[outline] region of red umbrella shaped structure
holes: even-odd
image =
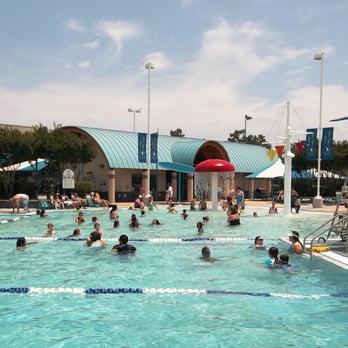
[[[224,160],[218,159],[211,159],[203,161],[196,165],[195,170],[195,172],[234,172],[235,170],[234,165],[229,162]]]
[[[218,159],[210,159],[201,162],[195,166],[195,173],[211,173],[210,177],[211,185],[211,189],[212,209],[217,211],[217,195],[218,177],[218,173],[235,173],[235,167],[229,162],[224,160]]]

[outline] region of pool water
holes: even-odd
[[[86,222],[79,226],[74,222],[77,211],[48,212],[48,217],[30,216],[11,223],[0,224],[0,242],[2,249],[0,288],[28,288],[34,290],[27,293],[0,293],[0,308],[1,312],[0,341],[2,347],[195,347],[202,346],[211,347],[348,347],[347,317],[348,301],[347,272],[316,257],[289,255],[298,272],[293,273],[268,268],[264,262],[268,252],[251,249],[255,235],[263,235],[266,246],[276,246],[285,253],[289,246],[280,240],[292,230],[298,230],[302,236],[328,219],[331,215],[303,213],[289,216],[269,216],[265,208],[246,209],[242,216],[240,226],[227,226],[225,212],[189,212],[189,219],[185,221],[180,216],[183,207],[178,207],[178,214],[171,214],[162,206],[143,217],[137,212],[141,225],[137,231],[129,230],[128,223],[132,211],[119,209],[120,227],[115,230],[106,210],[84,210]],[[92,216],[100,217],[107,247],[101,250],[83,247],[84,240],[71,241],[42,238],[37,245],[30,245],[23,252],[15,249],[15,239],[2,239],[6,237],[26,236],[30,242],[30,237],[43,237],[48,222],[54,223],[58,238],[65,238],[77,227],[81,228],[83,238],[93,230]],[[111,248],[123,232],[128,235],[131,243],[137,247],[136,255],[121,256],[109,253]],[[199,259],[202,246],[209,246],[217,262],[206,262]],[[197,235],[196,222],[201,220],[204,214],[211,218],[202,235]],[[152,218],[158,218],[162,223],[158,226],[150,225]],[[98,293],[106,289],[118,289],[116,293]],[[97,294],[85,294],[86,289],[91,289]],[[260,215],[256,218],[252,217],[253,210]],[[4,215],[0,220],[14,218]],[[198,240],[209,236],[212,240]]]

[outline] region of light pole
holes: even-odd
[[[133,112],[133,132],[135,132],[135,114],[137,113],[141,113],[142,109],[143,108],[134,109],[136,108],[128,108],[128,112]]]
[[[155,69],[154,68],[154,65],[150,62],[149,62],[145,64],[145,67],[148,71],[148,120],[147,139],[147,179],[147,193],[150,194],[150,166],[151,162],[150,149],[150,97],[151,77],[151,70]]]
[[[321,208],[323,205],[323,199],[320,194],[320,190],[321,168],[321,153],[322,131],[322,103],[323,81],[323,71],[324,53],[322,52],[314,55],[314,60],[320,60],[321,65],[320,72],[320,97],[319,112],[318,145],[318,156],[317,179],[317,195],[314,197],[313,202],[313,207],[316,208]]]
[[[247,121],[252,119],[252,117],[247,115],[245,115],[245,126],[244,130],[245,138],[247,135]]]

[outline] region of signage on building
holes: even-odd
[[[65,169],[63,173],[63,181],[62,185],[63,189],[74,189],[75,187],[74,176],[74,172],[70,169]]]

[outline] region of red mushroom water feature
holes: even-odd
[[[210,191],[211,195],[212,205],[212,209],[217,211],[218,195],[218,183],[219,177],[223,178],[228,177],[235,172],[234,166],[229,162],[224,160],[218,159],[210,159],[201,162],[195,166],[196,189],[196,194],[199,199],[199,195],[204,195]],[[209,189],[211,186],[211,192]]]

